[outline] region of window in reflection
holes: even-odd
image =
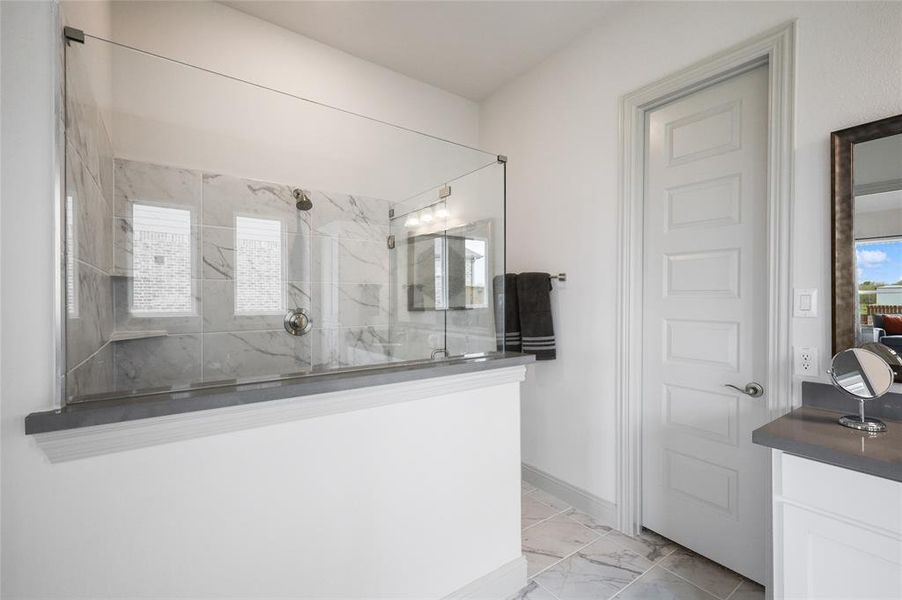
[[[902,238],[885,238],[883,239],[857,240],[855,244],[856,256],[856,271],[858,283],[858,301],[861,326],[874,326],[874,315],[902,314]]]
[[[487,306],[486,289],[486,273],[487,269],[486,250],[486,241],[478,239],[465,239],[465,270],[466,304],[467,308],[481,308]]]
[[[249,314],[280,313],[284,311],[283,295],[281,222],[277,220],[242,217],[236,217],[236,295],[235,310],[236,314]]]
[[[130,310],[135,313],[170,314],[193,314],[195,308],[192,291],[191,210],[135,203],[133,207],[133,278]]]
[[[66,240],[66,298],[67,312],[70,318],[78,318],[78,297],[76,281],[77,276],[76,251],[75,202],[72,195],[67,195],[66,199],[65,218]]]
[[[445,237],[437,237],[434,241],[434,301],[435,310],[443,310],[448,308],[448,299],[446,293],[447,270],[445,250]]]
[[[408,311],[485,308],[489,305],[487,282],[489,266],[488,240],[484,238],[471,238],[462,236],[438,234],[426,234],[410,237],[408,241]]]

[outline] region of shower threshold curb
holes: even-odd
[[[365,388],[521,366],[534,362],[535,356],[516,353],[499,353],[434,361],[422,361],[310,374],[262,382],[228,384],[214,387],[156,393],[138,396],[132,395],[73,404],[58,410],[31,413],[25,419],[25,434],[31,435],[127,422],[216,409],[249,405],[270,401],[361,389]]]

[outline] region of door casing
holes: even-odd
[[[791,21],[624,96],[621,101],[620,198],[619,246],[620,250],[616,381],[618,493],[617,500],[618,529],[628,534],[637,534],[641,528],[642,405],[641,392],[643,379],[641,343],[642,337],[644,239],[645,123],[646,113],[669,102],[759,66],[767,65],[768,69],[767,230],[767,368],[768,410],[774,418],[792,409],[791,326],[790,243],[794,174],[793,165],[794,131],[796,21]]]

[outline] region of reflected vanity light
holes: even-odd
[[[435,208],[427,207],[413,212],[407,216],[404,222],[404,226],[408,228],[413,228],[432,223],[438,219],[448,219],[450,216],[450,212],[445,206]]]

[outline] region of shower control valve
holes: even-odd
[[[312,328],[312,322],[304,309],[298,308],[287,311],[283,321],[284,327],[288,333],[297,336],[305,334]]]

